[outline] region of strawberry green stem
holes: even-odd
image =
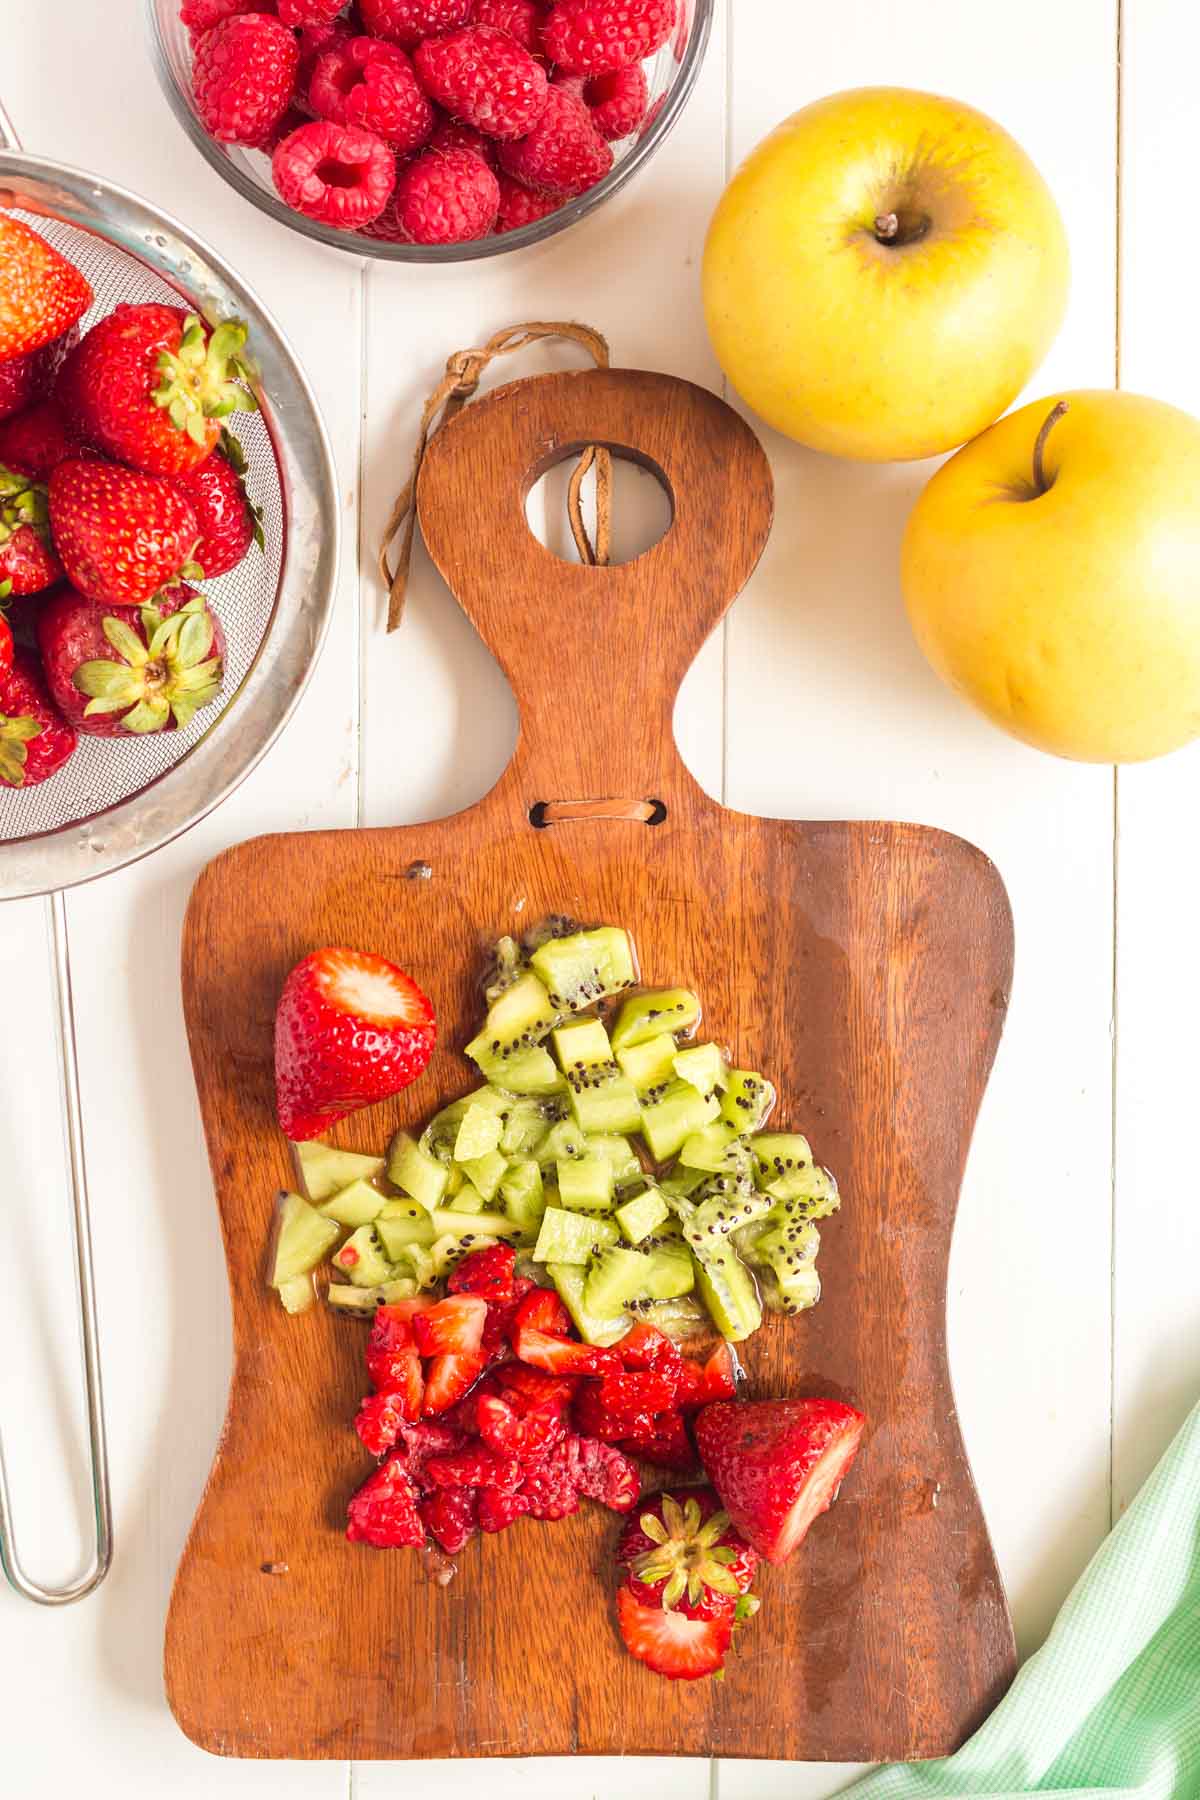
[[[209,334],[197,315],[188,314],[177,350],[158,354],[157,367],[162,378],[151,394],[155,404],[167,411],[173,425],[199,445],[206,443],[205,420],[256,409],[257,403],[249,386],[250,369],[242,354],[248,333],[244,322],[235,319],[222,322]]]

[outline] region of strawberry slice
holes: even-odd
[[[571,1329],[570,1317],[557,1293],[551,1289],[537,1288],[527,1294],[518,1307],[510,1333],[514,1341],[516,1333],[527,1326],[555,1336],[568,1337]]]
[[[705,1407],[696,1418],[696,1434],[703,1464],[737,1530],[766,1560],[782,1564],[802,1540],[813,1520],[830,1506],[856,1454],[866,1422],[861,1411],[830,1398],[743,1402],[718,1402]]]
[[[447,1285],[450,1294],[464,1293],[478,1295],[490,1304],[503,1309],[513,1301],[514,1274],[516,1251],[511,1246],[498,1243],[467,1255],[449,1277]]]
[[[678,1611],[668,1611],[641,1604],[626,1585],[617,1594],[618,1624],[623,1642],[630,1654],[654,1672],[670,1679],[693,1680],[714,1674],[722,1669],[733,1631],[729,1614],[716,1618],[690,1618]]]
[[[450,1296],[426,1310],[414,1314],[412,1328],[417,1348],[423,1357],[466,1354],[471,1355],[479,1352],[488,1310],[486,1301],[477,1295],[464,1294]]]
[[[517,1395],[524,1404],[532,1405],[553,1399],[563,1407],[570,1404],[581,1378],[569,1375],[555,1376],[514,1361],[495,1371],[495,1379],[508,1393]]]
[[[485,1359],[481,1352],[453,1354],[438,1354],[426,1366],[422,1412],[423,1416],[430,1417],[446,1411],[465,1395],[479,1377],[485,1367]]]
[[[512,1344],[519,1359],[533,1367],[555,1374],[607,1375],[621,1373],[620,1360],[613,1351],[586,1345],[553,1335],[532,1325],[520,1323],[520,1312]]]
[[[351,1112],[400,1092],[425,1070],[434,1046],[437,1029],[432,1005],[409,975],[382,956],[330,946],[313,952],[293,968],[284,984],[275,1019],[276,1100],[280,1126],[291,1140],[305,1140],[318,1135]]]
[[[736,1367],[731,1346],[726,1342],[721,1342],[716,1348],[703,1366],[701,1373],[701,1400],[706,1403],[723,1399],[733,1399],[736,1394]]]

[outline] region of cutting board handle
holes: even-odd
[[[520,711],[520,740],[504,783],[525,811],[547,803],[621,799],[669,802],[692,785],[675,746],[671,719],[679,686],[699,649],[751,575],[765,546],[773,514],[773,482],[765,453],[750,428],[727,404],[697,385],[666,375],[632,370],[586,370],[519,380],[472,404],[435,435],[428,448],[418,487],[418,520],[431,558],[510,680]],[[542,473],[591,444],[602,445],[658,475],[671,502],[672,521],[663,539],[629,563],[599,568],[564,561],[536,541],[526,519],[525,498]]]

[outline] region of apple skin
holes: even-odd
[[[908,460],[945,452],[973,437],[1006,410],[1038,367],[1061,325],[1070,280],[1064,227],[1050,191],[1022,148],[995,122],[963,103],[903,88],[863,88],[829,96],[795,113],[764,140],[735,173],[711,221],[703,259],[703,294],[709,334],[721,367],[744,401],[779,431],[816,450],[867,461]],[[911,242],[885,245],[876,234],[875,219],[891,212],[899,218],[902,235],[923,229]]]
[[[910,516],[901,552],[904,597],[919,645],[939,676],[998,725],[1027,743],[1065,758],[1102,763],[1137,762],[1167,753],[1200,735],[1200,421],[1160,401],[1116,390],[1085,390],[1037,401],[1004,418],[958,452],[929,481]],[[1048,433],[1043,456],[1048,491],[1033,496],[1032,457],[1039,430],[1060,398],[1069,408]]]

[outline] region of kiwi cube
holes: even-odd
[[[827,1170],[814,1167],[808,1170],[801,1170],[767,1183],[764,1191],[775,1203],[775,1210],[784,1218],[819,1219],[828,1216],[840,1209],[840,1194],[835,1180]]]
[[[468,1179],[443,1209],[436,1209],[439,1213],[445,1211],[454,1214],[477,1214],[484,1209],[485,1203],[482,1195]]]
[[[481,1038],[492,1055],[501,1059],[510,1057],[540,1042],[559,1021],[561,1014],[551,1003],[545,986],[534,972],[527,970],[501,992],[490,1004]]]
[[[381,1215],[375,1222],[375,1228],[386,1255],[392,1263],[399,1261],[408,1246],[414,1244],[427,1246],[433,1242],[435,1233],[430,1216],[422,1211],[418,1218]]]
[[[636,1249],[615,1245],[600,1252],[588,1267],[584,1291],[584,1304],[588,1311],[597,1316],[614,1315],[635,1298],[646,1293],[650,1258]]]
[[[616,1226],[610,1220],[548,1206],[542,1218],[533,1254],[536,1262],[546,1263],[587,1263],[596,1249],[607,1247],[617,1242],[619,1233]]]
[[[434,1248],[443,1236],[451,1236],[459,1240],[477,1240],[485,1238],[489,1241],[510,1240],[521,1235],[519,1226],[503,1214],[490,1210],[467,1212],[439,1208],[431,1217],[436,1236]],[[473,1242],[471,1247],[479,1247],[479,1242]]]
[[[613,1172],[611,1163],[606,1157],[590,1155],[577,1159],[565,1160],[557,1164],[558,1188],[562,1207],[574,1211],[606,1212],[610,1209],[613,1197]]]
[[[663,1034],[690,1030],[699,1022],[701,1011],[699,999],[692,991],[683,989],[647,991],[627,999],[623,1004],[612,1032],[613,1051],[642,1043]]]
[[[545,1108],[537,1098],[517,1097],[506,1115],[502,1115],[502,1132],[499,1147],[508,1158],[528,1156],[546,1136],[550,1127]]]
[[[753,1334],[762,1323],[761,1302],[751,1273],[725,1238],[709,1238],[702,1254],[696,1253],[694,1257],[697,1289],[718,1331],[728,1341],[739,1342]]]
[[[719,1113],[719,1105],[715,1097],[703,1095],[688,1082],[677,1080],[657,1099],[644,1104],[641,1109],[641,1128],[651,1154],[661,1164],[676,1155],[687,1138],[715,1119]]]
[[[301,1184],[308,1199],[315,1204],[329,1198],[339,1190],[358,1180],[371,1180],[383,1172],[384,1158],[341,1150],[313,1140],[291,1144],[291,1148]]]
[[[636,1090],[628,1078],[620,1074],[615,1064],[594,1065],[581,1072],[573,1069],[568,1074],[571,1107],[578,1125],[588,1134],[627,1133],[638,1129],[641,1122],[641,1109]]]
[[[652,1186],[616,1207],[615,1217],[622,1233],[629,1243],[636,1245],[649,1235],[670,1216],[667,1203],[660,1192]]]
[[[683,1167],[713,1173],[738,1166],[729,1159],[730,1150],[738,1141],[738,1135],[734,1128],[722,1120],[718,1119],[688,1137],[679,1149],[679,1162]],[[743,1162],[748,1159],[743,1151]]]
[[[362,1288],[345,1283],[331,1283],[326,1290],[326,1301],[336,1311],[370,1316],[376,1310],[383,1292],[383,1287]]]
[[[393,1268],[393,1277],[411,1278],[417,1291],[432,1286],[436,1280],[432,1251],[432,1244],[426,1245],[410,1242],[404,1246],[401,1255],[396,1261]]]
[[[290,1315],[296,1315],[307,1311],[315,1304],[316,1294],[311,1273],[295,1275],[278,1286],[276,1291],[285,1311]]]
[[[556,1262],[548,1265],[548,1271],[560,1296],[583,1340],[592,1345],[609,1346],[625,1335],[630,1328],[631,1320],[624,1312],[611,1316],[597,1314],[586,1304],[585,1291],[587,1275],[584,1266],[571,1263]]]
[[[463,1161],[459,1165],[485,1204],[492,1201],[508,1168],[508,1158],[497,1148],[480,1157]]]
[[[271,1285],[278,1288],[296,1276],[306,1274],[322,1262],[340,1236],[340,1228],[334,1220],[324,1218],[299,1195],[292,1193],[281,1194],[278,1208]]]
[[[728,1196],[717,1194],[701,1203],[685,1229],[685,1239],[695,1248],[703,1239],[729,1237],[733,1232],[766,1218],[772,1209],[771,1197],[754,1192],[752,1188],[748,1193],[737,1193]]]
[[[386,1169],[389,1182],[421,1204],[427,1211],[431,1211],[440,1203],[446,1188],[448,1176],[446,1165],[434,1157],[425,1153],[408,1133],[402,1130],[395,1134],[389,1146]]]
[[[552,1041],[562,1070],[583,1069],[594,1064],[607,1064],[612,1062],[612,1048],[605,1028],[599,1020],[587,1019],[554,1030]]]
[[[739,1131],[756,1131],[760,1129],[775,1105],[776,1091],[771,1082],[757,1072],[733,1069],[728,1072],[725,1089],[721,1101],[721,1117]]]
[[[554,1124],[533,1154],[543,1170],[565,1159],[581,1157],[587,1154],[587,1136],[572,1118]]]
[[[620,927],[600,927],[561,938],[553,938],[540,945],[530,956],[531,965],[547,988],[551,1005],[560,1010],[577,1012],[632,985],[638,977],[629,935]]]
[[[674,1063],[678,1048],[675,1038],[667,1034],[660,1034],[641,1042],[614,1048],[614,1057],[622,1071],[632,1083],[641,1097],[660,1087],[669,1084],[675,1077]]]
[[[813,1166],[812,1152],[808,1140],[798,1133],[758,1133],[751,1139],[751,1146],[757,1164],[759,1185],[765,1187],[771,1183],[786,1183],[796,1176],[803,1177]],[[789,1197],[781,1192],[777,1198]]]
[[[590,1134],[586,1140],[586,1155],[604,1157],[611,1164],[614,1189],[619,1191],[635,1183],[640,1188],[644,1183],[644,1173],[632,1144],[626,1135],[614,1134]]]
[[[689,1083],[704,1095],[712,1094],[724,1086],[728,1070],[728,1061],[720,1048],[715,1042],[690,1046],[677,1052],[674,1058],[674,1070],[678,1078]]]
[[[506,1215],[527,1230],[536,1228],[546,1207],[541,1170],[536,1160],[530,1156],[512,1160],[500,1185],[500,1196]]]
[[[659,1241],[646,1255],[649,1266],[646,1281],[645,1296],[652,1301],[664,1301],[683,1297],[692,1293],[696,1279],[696,1262],[684,1243],[672,1244]]]
[[[551,1057],[541,1045],[533,1045],[514,1052],[506,1058],[499,1058],[492,1049],[485,1033],[468,1043],[465,1051],[491,1083],[507,1088],[511,1093],[525,1095],[545,1095],[564,1090],[562,1075]]]
[[[378,1285],[389,1277],[391,1270],[390,1262],[385,1255],[375,1226],[369,1224],[358,1227],[330,1260],[357,1286],[368,1287]]]
[[[333,1220],[341,1226],[351,1228],[370,1223],[380,1214],[385,1204],[385,1196],[366,1181],[358,1180],[336,1193],[317,1207],[322,1216]]]

